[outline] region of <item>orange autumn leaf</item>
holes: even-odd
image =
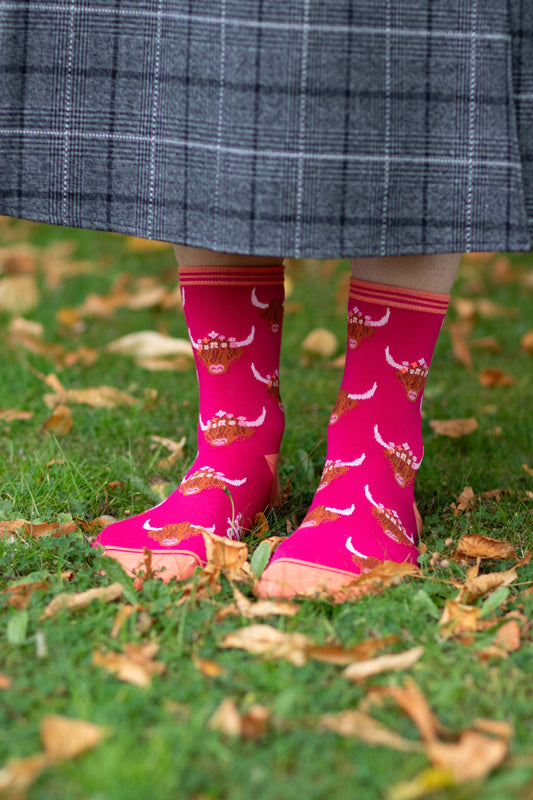
[[[401,653],[381,655],[367,660],[353,663],[346,667],[342,675],[352,681],[360,681],[372,676],[386,672],[408,669],[421,659],[425,649],[419,645]]]
[[[480,620],[481,607],[460,603],[454,600],[447,600],[441,617],[439,621],[442,635],[446,637],[462,637],[463,634],[469,634],[477,632],[485,626]]]
[[[308,354],[320,356],[326,358],[331,358],[337,350],[338,344],[336,336],[329,330],[322,328],[317,328],[309,333],[303,341],[301,346],[303,351]]]
[[[7,601],[8,605],[19,610],[26,608],[34,591],[46,591],[49,587],[49,582],[46,580],[23,582],[13,585],[2,591],[2,594],[6,594],[8,597]]]
[[[334,732],[343,737],[353,737],[372,745],[378,745],[405,752],[419,752],[423,749],[420,743],[406,739],[376,720],[372,717],[356,709],[349,709],[340,712],[324,714],[318,718],[319,727]]]
[[[192,659],[195,668],[205,676],[211,678],[220,676],[226,674],[226,669],[219,664],[210,659],[205,659],[193,654]]]
[[[52,760],[69,760],[94,747],[102,741],[106,734],[105,729],[91,722],[83,720],[69,718],[57,715],[48,715],[43,718],[40,726],[41,738],[45,752]]]
[[[221,609],[217,614],[217,622],[230,615],[240,615],[249,619],[266,617],[275,615],[286,616],[295,616],[300,609],[299,605],[293,602],[266,600],[251,601],[235,586],[233,586],[234,602]]]
[[[533,355],[533,330],[531,330],[522,336],[521,341],[521,346],[529,355]]]
[[[488,736],[473,730],[466,730],[460,734],[459,742],[453,743],[436,741],[429,744],[427,748],[428,755],[434,766],[448,769],[451,773],[455,783],[462,783],[482,778],[500,764],[506,756],[508,749],[508,741],[505,739]]]
[[[46,607],[42,618],[49,618],[53,617],[64,610],[71,611],[75,611],[87,608],[92,601],[96,599],[106,603],[111,602],[119,598],[123,592],[123,588],[122,584],[117,582],[105,587],[97,587],[78,593],[62,593],[56,596]]]
[[[203,530],[202,533],[206,547],[207,563],[217,568],[232,571],[237,571],[243,568],[248,559],[248,547],[244,542],[236,541]]]
[[[217,730],[229,736],[238,736],[245,740],[252,740],[261,737],[268,729],[271,713],[269,709],[258,704],[252,704],[244,715],[239,712],[236,702],[230,698],[226,698],[219,705],[208,722],[208,727],[212,730]]]
[[[515,565],[511,569],[499,572],[477,575],[466,581],[461,588],[459,594],[456,599],[459,602],[469,604],[482,597],[489,592],[501,586],[506,586],[517,580],[518,576]]]
[[[99,666],[112,674],[116,674],[119,679],[145,689],[150,686],[154,675],[162,674],[166,669],[163,663],[153,660],[158,650],[158,645],[154,641],[143,645],[129,643],[125,645],[123,654],[112,651],[104,652],[98,650],[93,652],[92,662],[94,666]]]
[[[472,369],[473,365],[472,358],[469,347],[466,340],[466,335],[470,332],[471,324],[469,320],[459,320],[461,321],[449,323],[449,330],[452,343],[453,352],[456,359],[468,369]]]
[[[478,428],[478,421],[474,418],[459,418],[457,419],[440,420],[434,419],[429,421],[429,425],[436,434],[456,438],[470,434]]]
[[[3,673],[0,673],[0,690],[6,690],[10,688],[11,688],[12,683],[11,678],[7,675]]]
[[[73,533],[77,530],[77,524],[75,521],[60,523],[56,521],[54,522],[37,523],[35,524],[25,522],[23,526],[23,531],[25,535],[35,538],[49,535],[55,538],[65,535],[69,535]]]
[[[457,503],[452,503],[451,506],[455,515],[459,514],[462,511],[467,510],[473,507],[475,503],[475,496],[472,487],[466,485],[457,499]]]
[[[506,373],[501,368],[486,368],[481,371],[478,376],[479,382],[483,387],[506,386],[510,386],[516,383],[516,378]]]
[[[34,412],[29,412],[16,409],[0,409],[0,419],[8,423],[17,420],[26,420],[30,419],[34,416]]]
[[[73,420],[71,410],[67,405],[59,404],[54,409],[50,417],[43,423],[42,428],[45,431],[53,433],[58,436],[63,436],[69,433],[73,425]]]

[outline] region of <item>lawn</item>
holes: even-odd
[[[134,357],[107,346],[136,331],[153,331],[181,340],[188,335],[176,291],[176,269],[172,248],[108,234],[59,228],[0,218],[0,325],[4,338],[0,388],[0,766],[0,796],[33,800],[128,800],[139,797],[244,800],[383,798],[387,800],[533,797],[532,657],[533,567],[526,555],[533,539],[533,279],[533,255],[473,255],[463,259],[448,319],[438,344],[424,399],[425,458],[417,479],[417,499],[424,521],[419,572],[407,576],[378,574],[365,584],[370,593],[353,602],[333,606],[325,597],[303,600],[262,617],[253,594],[253,575],[260,572],[268,536],[284,536],[298,524],[311,500],[325,457],[325,429],[341,378],[348,268],[346,262],[288,262],[287,309],[280,381],[288,422],[281,455],[281,481],[287,489],[285,502],[245,538],[250,560],[230,570],[212,566],[183,585],[142,574],[135,582],[90,545],[106,517],[123,518],[157,503],[175,488],[195,457],[197,398],[194,368],[186,355]],[[320,327],[336,336],[337,348],[326,356],[301,349],[306,335]],[[476,420],[476,429],[457,437],[436,433],[435,420]],[[92,602],[77,610],[56,599],[66,593],[71,599],[91,588],[101,590]]]

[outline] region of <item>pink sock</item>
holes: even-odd
[[[283,266],[270,266],[258,268],[202,267],[179,268],[184,311],[195,356],[200,398],[197,458],[176,491],[159,505],[137,516],[111,525],[100,534],[96,542],[105,548],[106,554],[117,559],[130,572],[142,563],[144,546],[152,551],[154,569],[164,567],[163,580],[187,578],[207,558],[201,529],[235,539],[252,526],[257,513],[265,509],[278,491],[277,461],[284,424],[284,414],[279,392],[279,363],[284,293]]]
[[[438,335],[446,312],[449,296],[382,285],[352,279],[350,287],[346,365],[340,391],[329,423],[327,458],[319,486],[309,511],[298,529],[278,547],[260,582],[259,593],[263,596],[289,596],[299,593],[312,594],[317,588],[326,586],[334,597],[338,589],[384,560],[417,562],[417,516],[414,504],[414,481],[422,459],[421,404],[425,381]],[[337,596],[341,599],[347,595],[339,592]]]

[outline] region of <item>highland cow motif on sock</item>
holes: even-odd
[[[193,348],[195,349],[199,360],[208,370],[212,375],[225,374],[233,361],[241,357],[245,348],[253,342],[255,329],[253,326],[248,337],[241,341],[237,341],[234,337],[226,338],[222,335],[214,331],[196,341],[190,337]]]
[[[427,375],[429,370],[429,366],[423,357],[416,361],[410,363],[405,361],[400,364],[395,361],[390,354],[388,345],[385,349],[386,360],[388,364],[394,368],[396,376],[404,388],[408,399],[413,402],[417,400],[423,392]]]
[[[355,393],[349,394],[347,390],[341,389],[339,393],[329,421],[329,425],[336,423],[343,414],[356,408],[361,401],[370,399],[374,395],[378,385],[375,383],[368,391],[361,394]]]
[[[274,298],[267,303],[258,301],[256,290],[255,287],[252,291],[251,299],[252,303],[259,311],[260,315],[268,324],[272,333],[276,334],[280,332],[283,315],[283,300],[279,298]]]
[[[141,514],[108,526],[97,539],[107,554],[119,560],[130,573],[143,561],[143,547],[152,550],[154,569],[165,567],[164,579],[188,577],[196,567],[205,563],[206,553],[203,530],[235,540],[252,527],[257,514],[269,505],[278,486],[276,466],[284,423],[279,387],[279,360],[284,289],[282,266],[256,268],[202,267],[180,268],[180,281],[186,322],[194,354],[200,395],[196,458],[176,490],[159,505]],[[194,443],[188,441],[189,453],[193,452]],[[251,365],[255,370],[266,382],[257,379]],[[266,323],[258,314],[258,308],[267,319]],[[173,388],[179,398],[179,385]],[[176,423],[181,424],[178,413]]]
[[[291,596],[295,594],[312,594],[326,583],[332,596],[343,599],[361,590],[356,587],[349,588],[357,576],[367,572],[386,560],[416,563],[417,518],[414,508],[414,482],[422,459],[421,402],[428,369],[449,298],[445,296],[353,280],[350,287],[346,362],[341,386],[328,429],[327,458],[321,480],[309,511],[296,531],[279,545],[262,577],[258,593],[262,596]],[[374,384],[363,403],[359,387]],[[342,515],[337,512],[351,506],[356,509],[354,514]],[[364,453],[364,463],[357,462]]]

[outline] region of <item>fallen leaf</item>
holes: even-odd
[[[350,647],[343,647],[339,645],[328,644],[326,645],[317,645],[310,643],[307,650],[308,657],[318,661],[342,666],[356,662],[365,662],[370,658],[385,647],[395,643],[399,638],[394,635],[385,637],[368,639]]]
[[[11,688],[12,683],[11,678],[3,673],[0,673],[0,690],[6,690],[10,688]]]
[[[522,464],[522,468],[532,477],[533,477],[533,468],[531,468],[525,464]]]
[[[501,354],[502,348],[498,341],[492,336],[483,337],[476,339],[471,342],[471,347],[480,350],[491,352],[495,354]]]
[[[0,771],[0,795],[7,800],[25,800],[27,791],[46,767],[50,766],[50,758],[44,753],[38,753],[27,757],[9,761]]]
[[[114,620],[110,635],[111,639],[115,639],[119,636],[124,624],[131,615],[137,611],[141,611],[142,605],[122,604],[119,608]]]
[[[217,730],[229,736],[240,736],[242,728],[241,717],[236,702],[229,698],[225,698],[216,709],[208,723],[208,728],[212,730]]]
[[[207,563],[219,569],[228,570],[232,572],[238,571],[246,564],[248,557],[248,547],[244,542],[236,541],[203,530],[202,533],[206,548]]]
[[[191,344],[188,340],[176,338],[161,334],[155,331],[139,331],[120,338],[108,344],[106,348],[109,352],[121,355],[142,358],[154,358],[168,356],[184,356],[193,359],[193,350]]]
[[[453,352],[456,359],[468,369],[472,369],[473,365],[471,353],[465,337],[470,332],[471,324],[469,320],[459,320],[461,321],[449,323],[449,330],[452,343]]]
[[[343,737],[353,737],[361,740],[368,744],[385,746],[396,750],[408,752],[418,752],[423,749],[421,744],[404,738],[370,716],[356,709],[351,709],[343,711],[321,715],[318,721],[320,727],[334,732]]]
[[[484,368],[479,374],[478,378],[480,384],[484,387],[505,386],[509,386],[516,383],[516,378],[506,373],[501,368]]]
[[[238,736],[245,740],[255,740],[265,734],[268,729],[271,713],[269,709],[258,704],[252,704],[244,714],[240,713],[234,700],[226,698],[217,708],[208,723],[208,727],[213,730],[218,730],[230,736]]]
[[[519,650],[521,646],[521,632],[519,622],[515,619],[511,619],[500,627],[497,632],[493,642],[489,645],[477,651],[476,655],[480,661],[487,661],[493,658],[507,658],[510,652]]]
[[[521,346],[529,355],[533,355],[533,330],[530,330],[522,336],[521,341]]]
[[[152,371],[169,371],[180,372],[189,370],[194,366],[194,362],[191,359],[184,356],[178,356],[171,358],[135,358],[135,364],[140,367]]]
[[[157,467],[161,469],[170,469],[176,461],[183,457],[183,453],[186,437],[184,436],[177,442],[168,438],[152,435],[150,438],[155,442],[161,444],[170,451],[170,455],[158,462]]]
[[[491,737],[472,730],[466,730],[460,735],[458,743],[447,743],[436,741],[429,744],[427,748],[428,755],[434,766],[449,769],[456,784],[474,780],[479,780],[499,765],[504,759],[508,749],[508,743],[506,739]]]
[[[52,408],[61,403],[76,403],[85,404],[95,407],[111,408],[120,405],[134,406],[138,401],[134,397],[114,387],[108,386],[101,386],[99,387],[91,387],[83,389],[63,389],[60,395],[54,394],[45,394],[43,398],[45,403]]]
[[[65,535],[69,535],[73,533],[77,530],[77,522],[71,521],[62,523],[56,522],[44,523],[39,523],[33,524],[26,521],[23,526],[23,531],[26,536],[30,536],[36,538],[49,535],[55,538]]]
[[[39,301],[39,294],[35,276],[26,274],[15,274],[13,275],[8,275],[0,279],[0,311],[7,312],[13,314],[20,314],[31,310],[37,306]]]
[[[0,409],[0,419],[8,423],[17,420],[26,420],[31,419],[34,415],[34,413],[15,409]]]
[[[499,586],[505,586],[509,585],[518,578],[515,566],[508,570],[479,575],[467,581],[461,588],[456,601],[468,604],[473,602]]]
[[[464,558],[499,559],[518,558],[512,544],[505,541],[483,536],[479,534],[472,534],[461,537],[453,554],[453,558]]]
[[[304,352],[309,354],[316,355],[326,358],[331,358],[336,352],[338,345],[337,339],[331,331],[323,328],[317,328],[309,333],[305,338],[301,345]]]
[[[202,658],[194,654],[193,653],[192,660],[195,668],[205,676],[211,678],[217,677],[226,674],[226,669],[219,664],[209,659]]]
[[[433,431],[438,435],[443,435],[454,438],[458,438],[464,435],[468,435],[478,428],[478,421],[474,418],[464,418],[460,419],[439,420],[435,419],[429,421],[429,424]]]
[[[412,779],[408,781],[401,781],[388,789],[386,796],[387,800],[416,800],[429,794],[433,794],[442,789],[448,788],[453,786],[455,782],[449,769],[445,768],[427,768],[421,772]]]
[[[10,586],[1,592],[9,597],[7,601],[9,606],[13,607],[19,610],[26,608],[29,603],[31,596],[34,591],[46,591],[49,587],[49,583],[46,579],[37,581],[21,582]]]
[[[424,742],[429,743],[436,740],[439,732],[445,731],[438,718],[432,710],[426,698],[414,680],[410,677],[406,677],[403,686],[389,686],[376,688],[375,695],[381,697],[390,697],[394,700],[404,713],[408,715],[416,726]]]
[[[249,619],[266,617],[275,615],[288,616],[295,616],[301,608],[298,604],[292,602],[261,600],[254,602],[250,600],[235,586],[232,587],[235,601],[220,610],[217,614],[217,621],[221,620],[230,615],[240,615]]]
[[[512,318],[517,317],[518,313],[516,307],[506,307],[496,303],[489,298],[483,297],[476,301],[476,307],[478,312],[481,317],[494,319],[499,318]]]
[[[54,409],[51,416],[43,423],[42,428],[45,431],[53,433],[59,436],[67,435],[70,431],[73,425],[73,420],[71,411],[69,407],[60,403]]]
[[[457,499],[457,503],[452,503],[451,507],[456,515],[462,511],[472,508],[475,504],[475,496],[472,487],[466,485]]]
[[[78,593],[62,593],[58,595],[46,606],[43,617],[46,618],[51,618],[63,610],[72,611],[83,609],[89,606],[92,601],[96,599],[106,603],[111,602],[119,598],[123,592],[123,588],[122,584],[117,582],[105,587],[97,587]]]
[[[254,624],[226,635],[220,646],[224,648],[234,648],[241,649],[254,654],[266,655],[271,658],[287,660],[296,666],[303,666],[307,660],[307,648],[310,642],[306,635],[298,633],[285,633],[265,624]]]
[[[129,643],[124,646],[124,653],[93,651],[92,664],[103,667],[106,671],[116,675],[121,680],[143,688],[150,687],[152,680],[152,676],[164,673],[166,668],[163,663],[153,660],[158,650],[158,645],[154,641],[144,645],[133,644]]]
[[[0,521],[0,536],[7,536],[18,531],[20,532],[24,527],[25,525],[29,524],[26,520],[22,519],[17,519],[13,520],[8,520]]]
[[[47,715],[42,720],[40,726],[41,739],[47,756],[54,760],[67,760],[75,757],[99,744],[106,735],[105,729],[91,722],[54,715]]]
[[[481,611],[480,607],[460,603],[454,600],[448,599],[446,603],[439,623],[442,635],[446,637],[457,637],[461,638],[463,634],[469,634],[474,633],[482,629],[484,625],[480,621],[480,615]]]
[[[473,723],[473,727],[481,732],[488,733],[501,738],[507,739],[511,739],[514,734],[514,726],[507,722],[502,720],[496,720],[484,718],[476,718]]]
[[[408,669],[416,663],[422,656],[424,652],[424,647],[418,646],[397,654],[382,655],[377,657],[356,663],[350,664],[343,672],[343,676],[352,681],[358,681],[384,672],[391,671]]]
[[[355,587],[361,587],[364,591],[368,593],[373,589],[379,590],[395,584],[400,581],[405,577],[413,576],[418,577],[422,576],[422,572],[416,564],[405,562],[399,563],[391,561],[384,561],[379,564],[367,572],[363,573],[355,579],[352,585]]]

